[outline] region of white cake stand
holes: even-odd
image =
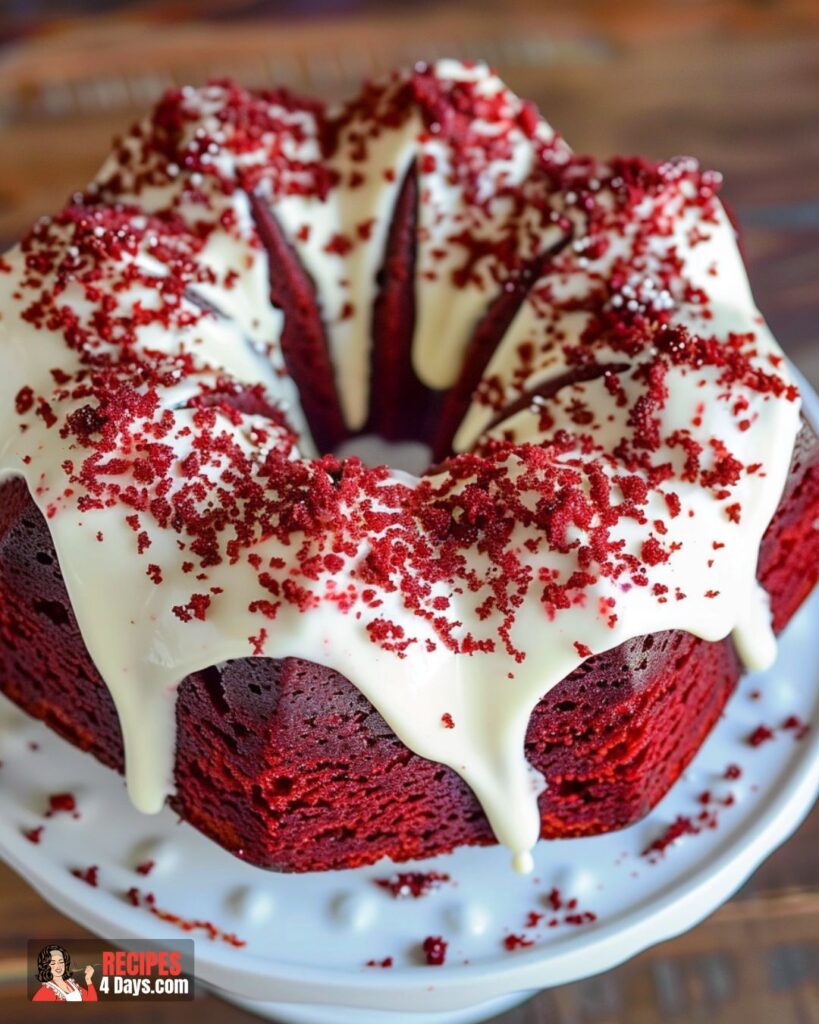
[[[191,919],[206,919],[247,942],[240,949],[196,931],[196,977],[221,995],[261,1015],[292,1024],[400,1023],[459,1024],[486,1019],[544,988],[577,980],[613,967],[647,947],[687,930],[718,907],[801,822],[819,793],[819,667],[815,654],[819,604],[817,591],[794,619],[782,638],[777,663],[769,672],[743,678],[722,718],[682,778],[645,820],[621,832],[591,838],[539,843],[532,877],[515,876],[503,848],[465,849],[414,865],[417,870],[447,873],[452,880],[420,899],[395,899],[373,881],[391,875],[391,864],[329,874],[275,875],[243,864],[166,811],[155,817],[142,816],[128,802],[121,779],[0,699],[0,855],[50,902],[95,933],[110,939],[179,937],[179,930],[123,896],[132,886],[155,895],[156,906]],[[441,936],[449,943],[445,965],[427,967],[419,947],[427,936]],[[73,792],[80,817],[62,811],[44,819],[49,793]],[[643,853],[681,819],[691,822],[690,829],[660,852]],[[98,885],[94,888],[70,872],[97,865]],[[773,729],[772,738],[754,747],[747,739],[760,725]],[[504,941],[512,934],[530,944],[509,950]],[[806,730],[782,727],[793,718],[812,725]],[[146,877],[134,869],[150,859],[156,864]],[[23,833],[44,825],[38,844]],[[544,915],[534,927],[526,927],[530,912]],[[391,968],[365,965],[389,957]],[[816,399],[804,388],[814,412]]]
[[[422,898],[396,900],[372,881],[391,874],[390,864],[351,871],[290,876],[262,872],[230,856],[166,810],[157,817],[143,816],[129,804],[120,779],[3,700],[0,708],[0,854],[50,902],[94,932],[108,938],[178,938],[179,931],[123,897],[132,886],[155,894],[157,906],[190,918],[207,919],[248,943],[239,949],[196,931],[196,976],[228,999],[290,1024],[417,1021],[464,1022],[485,1019],[542,988],[569,982],[611,968],[643,949],[693,926],[733,893],[763,859],[798,826],[819,792],[819,669],[815,657],[819,591],[787,628],[774,670],[742,680],[723,717],[683,777],[645,821],[618,833],[585,839],[540,843],[533,877],[515,876],[502,848],[467,849],[415,865],[419,870],[445,872],[452,880]],[[703,830],[677,839],[661,854],[645,857],[642,852],[682,815]],[[431,934],[449,941],[447,961],[441,968],[424,965],[419,946]],[[49,793],[73,792],[80,817],[63,812],[44,819]],[[760,724],[774,728],[774,738],[754,748],[746,739]],[[100,884],[94,888],[70,873],[97,864]],[[799,741],[798,730],[779,728],[791,715],[814,725]],[[511,932],[535,944],[508,951],[503,941]],[[589,911],[597,920],[569,925],[564,917]],[[556,887],[564,906],[553,912],[547,895]],[[393,968],[367,967],[365,963],[393,956]],[[39,843],[33,844],[23,832],[44,825]],[[530,911],[545,915],[535,928],[524,928]],[[148,877],[134,870],[148,859],[156,862]],[[724,777],[731,764],[741,767],[739,780]]]

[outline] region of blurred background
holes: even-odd
[[[248,85],[282,84],[330,99],[349,94],[361,79],[403,63],[445,55],[486,59],[517,92],[531,98],[577,151],[639,153],[658,158],[688,152],[726,175],[724,195],[742,224],[744,249],[756,298],[785,350],[815,385],[819,385],[819,5],[818,0],[583,0],[551,4],[522,0],[402,3],[388,0],[233,0],[85,0],[3,0],[0,4],[0,239],[4,249],[39,215],[57,209],[74,189],[86,184],[107,151],[110,138],[129,124],[169,85],[229,75]],[[736,898],[696,930],[598,978],[549,992],[500,1019],[506,1024],[653,1024],[659,1022],[742,1024],[819,1024],[819,811],[815,810],[796,837],[770,859]],[[25,938],[41,934],[79,936],[83,931],[46,906],[22,881],[0,866],[0,1020],[14,1024],[32,1019],[25,998]],[[117,1020],[236,1023],[255,1019],[204,994],[193,1004],[117,1005]]]

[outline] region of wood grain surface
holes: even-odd
[[[280,3],[165,0],[72,4],[54,2],[0,5],[0,241],[11,242],[36,216],[52,210],[93,174],[114,134],[126,127],[168,84],[230,74],[249,84],[283,83],[330,98],[349,92],[361,77],[403,62],[446,54],[487,58],[516,91],[531,97],[576,149],[601,154],[638,152],[658,157],[687,152],[726,174],[725,196],[741,222],[748,266],[758,303],[790,357],[819,384],[819,3],[789,2],[588,0],[552,5],[517,0],[477,3]],[[647,1024],[657,1022],[740,1024],[819,1024],[819,809],[815,809],[797,835],[769,859],[737,897],[697,928],[600,977],[542,994],[499,1020],[507,1024]],[[0,867],[0,1021],[15,1024],[33,1019],[25,999],[25,939],[40,935],[81,936],[83,930],[62,918],[11,872]],[[255,1019],[202,992],[194,1003],[88,1007],[80,1013],[133,1022],[237,1022]],[[38,1006],[38,1019],[50,1020],[54,1011]],[[83,5],[106,13],[82,17]]]

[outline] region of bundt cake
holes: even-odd
[[[125,776],[134,803],[149,812],[169,801],[182,817],[239,856],[268,869],[310,871],[432,855],[466,844],[504,842],[524,870],[537,838],[592,834],[634,823],[661,798],[703,742],[744,668],[770,664],[780,630],[816,581],[819,454],[781,352],[753,303],[731,223],[717,195],[721,180],[692,161],[580,157],[484,65],[439,61],[366,85],[357,98],[334,110],[279,90],[248,90],[229,82],[172,90],[120,141],[92,184],[54,217],[42,218],[0,264],[2,496],[0,516],[0,689],[27,711]],[[340,454],[368,436],[426,445],[430,464],[420,475]]]

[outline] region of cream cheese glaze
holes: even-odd
[[[536,799],[544,783],[522,754],[527,722],[538,699],[586,659],[641,634],[681,628],[710,641],[732,634],[748,668],[765,667],[776,654],[767,605],[755,579],[758,546],[782,492],[799,423],[799,402],[778,347],[754,306],[731,224],[714,193],[718,183],[688,160],[659,165],[579,158],[485,67],[445,61],[393,78],[332,115],[278,93],[248,94],[229,84],[181,90],[125,139],[69,212],[43,222],[4,259],[0,281],[2,473],[23,475],[48,522],[83,639],[115,702],[123,730],[128,793],[142,811],[158,812],[173,784],[176,686],[190,673],[235,657],[294,657],[320,662],[348,676],[411,750],[456,770],[473,789],[498,837],[524,871],[541,828]],[[319,461],[282,348],[283,314],[270,302],[270,258],[260,242],[250,196],[263,197],[315,285],[346,426],[355,433],[367,419],[373,308],[392,210],[408,173],[419,183],[414,366],[422,383],[437,390],[454,384],[477,322],[521,266],[565,241],[543,265],[490,361],[455,437],[457,457],[421,477]],[[219,402],[219,396],[257,385],[281,415]]]

